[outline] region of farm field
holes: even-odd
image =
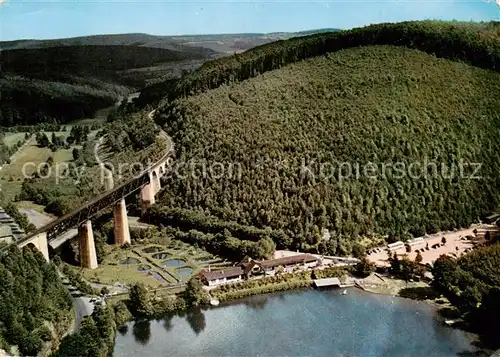
[[[10,164],[4,165],[0,171],[0,186],[6,199],[11,201],[20,192],[25,176],[30,176],[35,173],[40,164],[45,163],[50,156],[54,161],[54,165],[66,162],[67,163],[73,161],[73,148],[82,149],[82,145],[73,145],[68,149],[61,148],[53,153],[48,147],[43,148],[38,146],[34,139],[32,142],[17,153]],[[48,130],[44,132],[50,140],[54,134],[65,139],[70,135],[72,125],[66,125],[65,130],[53,132]],[[4,138],[4,142],[13,143],[24,138],[26,133],[8,133]],[[88,139],[93,140],[98,130],[94,130],[89,133]],[[89,120],[96,122],[95,118]],[[23,166],[25,169],[23,173]]]

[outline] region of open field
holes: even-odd
[[[20,191],[23,182],[26,176],[30,176],[35,173],[40,164],[46,162],[49,157],[53,158],[55,164],[66,162],[71,162],[73,159],[73,148],[81,149],[82,145],[74,145],[67,149],[59,149],[53,153],[49,148],[43,148],[36,145],[36,141],[33,141],[17,153],[11,163],[4,165],[0,171],[0,184],[6,198],[10,200],[14,198]],[[19,138],[24,139],[25,133],[13,133],[6,136],[3,140],[9,140],[14,142]],[[62,136],[65,138],[69,135],[70,131],[59,131],[54,133],[58,136]],[[45,132],[50,139],[53,132]],[[90,134],[95,134],[95,131]],[[23,173],[23,166],[25,169]]]
[[[0,177],[0,188],[2,193],[6,200],[10,201],[14,200],[15,196],[20,192],[22,183],[21,181],[9,181],[3,180],[3,177]]]
[[[19,141],[23,141],[24,143],[25,133],[21,132],[19,133],[6,133],[3,139],[3,142],[9,147],[15,144]]]
[[[45,162],[52,153],[49,148],[40,148],[35,145],[29,145],[17,154],[14,161],[8,165],[4,165],[0,173],[0,184],[6,198],[10,200],[14,198],[20,191],[24,179],[23,170],[23,166],[28,163],[33,163],[32,167],[27,167],[26,172],[27,175],[32,175],[35,171],[37,166],[43,162]]]
[[[215,268],[224,266],[228,264],[204,251],[179,241],[170,240],[162,244],[136,244],[128,248],[122,248],[111,246],[106,247],[107,252],[106,257],[96,270],[83,269],[83,277],[92,283],[112,285],[118,282],[125,285],[131,285],[140,282],[153,289],[177,285],[182,282],[186,282],[192,276],[209,264]]]
[[[73,148],[67,149],[60,149],[53,153],[49,148],[42,148],[33,144],[27,146],[17,154],[15,160],[10,164],[4,166],[0,172],[0,177],[4,180],[10,180],[11,176],[14,181],[16,181],[24,179],[24,173],[27,175],[32,175],[35,171],[37,166],[42,163],[46,162],[48,158],[52,156],[54,160],[54,163],[59,163],[71,161],[73,159],[72,152]],[[31,164],[25,168],[25,172],[23,173],[23,168],[27,163]]]
[[[35,203],[30,201],[19,201],[15,203],[18,208],[21,209],[33,210],[43,214],[45,215],[49,215],[45,212],[44,211],[44,206]]]
[[[53,152],[48,148],[41,148],[36,145],[28,145],[18,153],[12,163],[7,165],[4,165],[0,171],[0,186],[7,200],[12,200],[20,192],[22,184],[25,178],[24,174],[28,176],[35,174],[37,166],[44,162],[51,156],[53,157],[55,163],[69,162],[73,159],[72,152],[73,147],[69,149],[61,149]],[[23,172],[23,167],[25,167],[24,173]]]

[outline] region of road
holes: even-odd
[[[69,294],[72,300],[74,308],[75,314],[75,322],[72,329],[67,332],[66,335],[75,333],[80,329],[82,320],[86,316],[88,316],[92,314],[94,308],[94,304],[90,301],[90,297],[84,295],[76,289],[76,287],[72,286],[69,281],[62,273],[58,271],[58,273],[68,294]]]
[[[44,214],[32,209],[21,209],[22,213],[25,213],[28,217],[28,221],[29,219],[30,223],[34,224],[36,228],[38,228],[42,227],[47,224],[54,219],[51,216]]]
[[[68,331],[67,334],[71,334],[79,330],[83,317],[87,316],[92,314],[94,306],[90,301],[90,297],[85,296],[69,283],[69,280],[60,272],[58,272],[59,275],[67,292],[70,296],[72,300],[75,312],[75,323],[72,330]],[[23,209],[22,212],[28,215],[28,220],[38,228],[42,227],[54,219],[50,216],[31,209]],[[72,229],[50,242],[50,245],[55,248],[68,239],[70,235],[74,236],[78,233],[76,229]]]

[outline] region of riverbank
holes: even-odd
[[[439,321],[438,326],[445,326],[444,320],[451,317],[441,313],[451,306],[448,301],[432,290],[426,282],[408,282],[390,277],[373,274],[365,278],[353,278],[347,268],[330,268],[327,272],[321,271],[325,275],[338,277],[342,281],[355,281],[357,289],[349,289],[343,300],[348,301],[352,299],[357,300],[359,296],[374,296],[368,300],[386,301],[389,306],[395,303],[395,297],[401,303],[410,306],[420,306],[427,311],[433,311],[434,319]],[[210,290],[210,296],[222,302],[217,308],[227,308],[228,306],[247,305],[246,301],[265,301],[274,296],[293,296],[313,290],[314,269],[292,273],[282,274],[229,284],[224,284]],[[207,295],[205,299],[201,299],[201,306],[196,307],[190,306],[188,297],[180,293],[167,296],[153,296],[150,292],[148,300],[140,303],[145,306],[149,305],[151,309],[148,315],[137,316],[126,324],[142,324],[146,320],[160,320],[170,316],[188,316],[188,320],[202,318],[191,311],[201,308],[204,311],[210,311],[214,308],[209,306],[209,299],[205,287],[203,293]],[[458,324],[453,329],[458,334],[466,334],[470,340],[477,340],[478,336],[471,333]],[[323,292],[329,296],[342,296],[339,289],[314,289],[314,291]],[[119,331],[126,331],[126,328],[122,329],[119,323],[117,325]],[[125,303],[133,311],[132,306],[129,301]],[[486,351],[481,356],[489,356]],[[190,324],[195,322],[189,320]]]

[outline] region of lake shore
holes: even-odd
[[[402,355],[416,357],[424,355],[455,356],[459,353],[475,351],[467,334],[462,331],[450,328],[435,322],[435,309],[428,305],[409,300],[367,293],[359,289],[351,289],[345,297],[336,289],[315,290],[309,288],[256,295],[250,297],[223,302],[217,307],[193,308],[181,313],[166,314],[162,319],[140,320],[130,322],[125,332],[117,334],[114,355],[118,357],[129,357],[137,355],[152,355],[215,356],[219,355],[320,356],[340,355],[365,356]],[[417,339],[414,335],[417,329],[423,330]],[[343,338],[331,338],[336,335]]]
[[[450,307],[451,305],[448,300],[435,291],[428,283],[421,281],[411,282],[407,282],[403,280],[388,276],[383,276],[375,273],[363,279],[356,279],[357,287],[365,291],[376,294],[396,296],[424,302],[442,307]]]

